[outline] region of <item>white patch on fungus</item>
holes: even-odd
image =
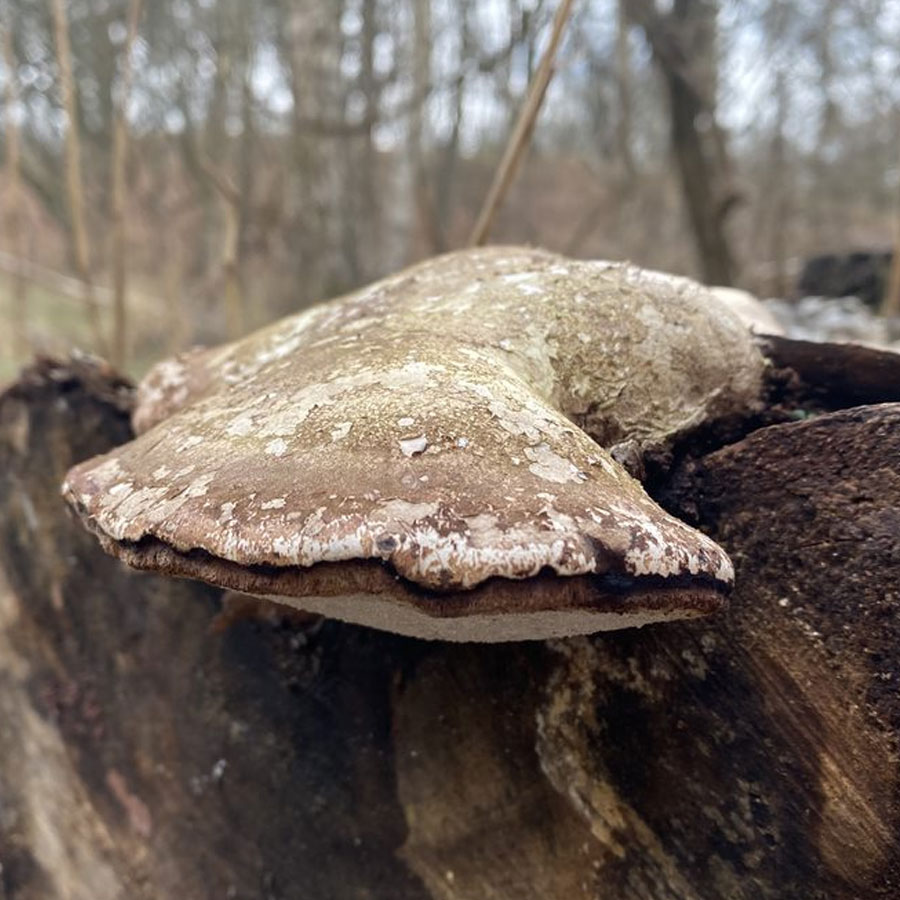
[[[243,437],[251,434],[254,427],[253,417],[248,414],[242,414],[232,420],[226,428],[226,433],[230,436],[239,436]]]
[[[214,473],[207,473],[196,478],[191,483],[184,491],[185,496],[192,498],[204,496],[207,494],[209,486],[214,478]]]
[[[572,462],[558,455],[545,442],[533,447],[525,448],[524,454],[531,462],[528,468],[533,474],[542,479],[556,483],[577,482],[584,480],[582,473]]]
[[[340,441],[347,437],[352,428],[352,422],[340,422],[335,428],[331,430],[331,438],[332,442]]]
[[[203,437],[199,435],[193,434],[187,437],[176,446],[175,451],[177,453],[182,453],[202,443],[203,441]]]
[[[265,444],[264,452],[268,455],[279,457],[286,453],[288,445],[282,438],[277,438]]]
[[[411,457],[423,453],[427,447],[427,439],[424,434],[416,437],[399,440],[400,449],[404,456]]]
[[[515,284],[519,284],[527,281],[534,280],[539,273],[532,271],[527,271],[523,272],[518,272],[504,275],[500,277],[500,280],[506,283]]]

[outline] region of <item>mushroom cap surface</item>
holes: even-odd
[[[623,443],[642,451],[667,445],[698,425],[752,408],[761,395],[764,361],[746,328],[693,282],[664,283],[629,265],[571,261],[547,252],[520,248],[488,248],[448,254],[279,322],[233,344],[161,363],[140,386],[134,419],[139,438],[69,472],[63,493],[108,550],[137,567],[192,577],[347,620],[423,637],[498,640],[559,636],[703,614],[718,608],[734,574],[728,556],[714,542],[660,509],[609,453]]]
[[[781,336],[785,334],[785,329],[771,309],[757,297],[747,291],[730,287],[709,287],[710,292],[733,312],[756,334],[773,335]]]

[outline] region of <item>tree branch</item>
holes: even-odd
[[[477,246],[486,243],[495,216],[517,171],[523,153],[528,143],[546,92],[554,72],[554,60],[572,9],[573,0],[562,0],[555,15],[549,43],[541,60],[522,108],[469,241],[470,246]]]

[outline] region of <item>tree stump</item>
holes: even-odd
[[[94,539],[67,515],[58,488],[69,465],[129,439],[130,388],[101,363],[38,362],[0,396],[0,562],[8,583],[0,592],[0,892],[2,900],[149,898],[263,898],[409,900],[799,898],[900,897],[900,402],[865,406],[758,429],[735,443],[685,458],[653,487],[656,498],[723,544],[737,565],[737,584],[728,612],[708,620],[543,643],[464,645],[420,642],[331,621],[302,618],[276,607],[229,604],[213,587],[134,573],[102,553]]]

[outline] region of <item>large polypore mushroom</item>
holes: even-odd
[[[136,440],[70,471],[63,492],[108,551],[137,567],[192,577],[335,617],[421,637],[490,641],[582,633],[702,614],[718,608],[734,574],[727,556],[714,542],[662,511],[615,459],[665,446],[701,424],[754,407],[761,392],[764,362],[747,329],[700,287],[683,279],[666,281],[628,265],[571,261],[544,251],[493,247],[446,255],[270,326],[238,342],[157,365],[137,392]]]

